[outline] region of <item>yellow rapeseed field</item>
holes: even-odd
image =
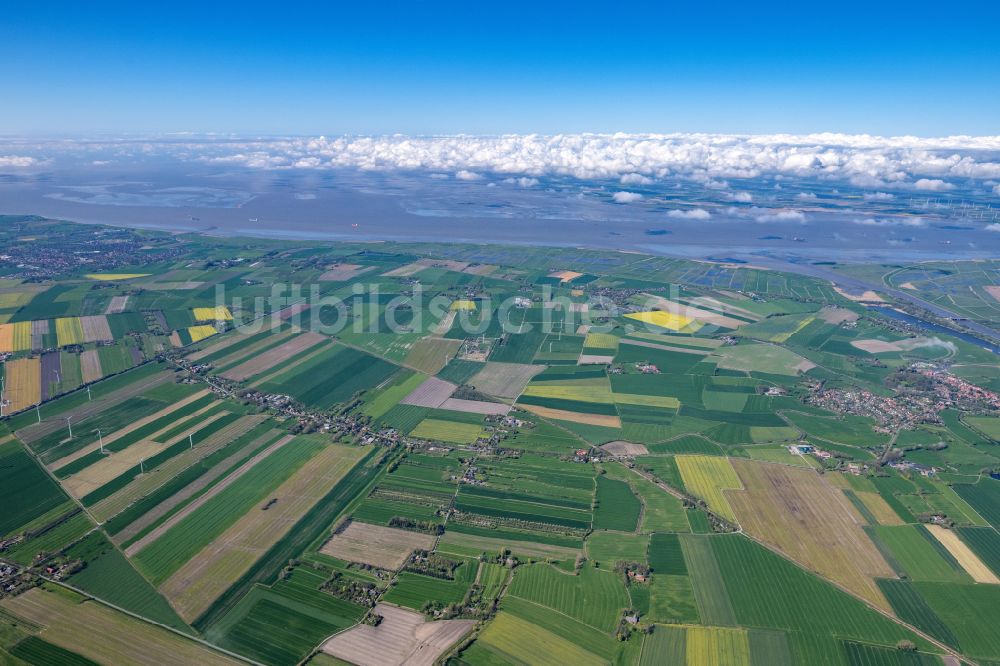
[[[214,326],[210,325],[199,325],[190,327],[187,330],[193,343],[209,337],[218,333]]]
[[[462,300],[458,300],[451,302],[450,309],[454,311],[473,311],[477,310],[477,306],[475,302],[470,300]]]
[[[649,311],[625,314],[625,317],[663,328],[678,331],[684,329],[694,331],[692,327],[696,326],[695,320],[689,317],[673,313],[662,311]]]
[[[233,316],[227,306],[218,306],[214,307],[200,307],[192,309],[196,321],[225,321],[232,320]]]
[[[55,320],[58,346],[62,347],[67,345],[82,344],[85,340],[82,324],[78,317],[64,317]]]
[[[743,484],[727,458],[702,455],[678,455],[675,459],[687,490],[692,494],[704,500],[712,511],[735,523],[736,519],[735,514],[723,492],[724,489],[743,489]]]

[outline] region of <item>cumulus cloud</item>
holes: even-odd
[[[896,197],[893,194],[885,192],[875,192],[871,193],[865,193],[863,196],[864,200],[869,201],[887,201],[892,200]]]
[[[795,210],[778,210],[774,211],[767,209],[758,209],[754,215],[755,219],[759,222],[766,223],[770,222],[785,223],[804,223],[807,217],[801,211]]]
[[[467,170],[460,170],[455,173],[455,177],[457,180],[468,181],[473,181],[480,180],[483,178],[480,174]]]
[[[673,210],[668,213],[668,216],[674,218],[692,220],[708,220],[711,218],[711,214],[707,211],[698,207],[697,209],[685,210]]]
[[[796,195],[796,199],[807,201],[812,201],[818,198],[816,194],[811,192],[801,192]]]
[[[0,155],[0,167],[5,168],[26,168],[39,165],[41,162],[36,158],[28,156],[14,155]]]
[[[619,180],[622,185],[648,185],[654,183],[653,179],[638,173],[629,173],[621,176]]]
[[[920,217],[875,218],[870,217],[855,219],[854,223],[858,225],[888,227],[894,226],[901,227],[922,227],[926,226],[926,222]]]
[[[520,177],[518,178],[511,178],[505,179],[505,183],[516,185],[523,188],[530,188],[538,185],[540,181],[536,178],[528,177]]]
[[[955,186],[940,179],[933,179],[921,178],[913,185],[917,189],[923,191],[940,192],[954,189]]]
[[[985,227],[986,232],[987,231],[994,232],[1000,232],[1000,223],[991,223]]]
[[[994,195],[1000,196],[1000,184],[998,184],[993,187],[992,191]]]
[[[34,160],[65,154],[88,155],[87,159],[102,159],[108,154],[170,155],[180,159],[264,169],[331,169],[394,170],[432,173],[470,173],[515,177],[569,176],[584,179],[614,179],[629,187],[668,177],[696,181],[707,187],[722,188],[736,180],[756,178],[805,177],[828,181],[841,181],[872,189],[913,188],[939,192],[954,180],[1000,180],[1000,136],[892,137],[822,133],[803,135],[746,135],[679,133],[675,134],[588,134],[416,137],[400,135],[383,136],[301,137],[244,140],[237,138],[179,136],[143,141],[42,141],[31,143],[0,142],[0,166],[34,166]],[[26,152],[38,157],[22,157]]]
[[[729,197],[732,201],[737,202],[746,203],[750,203],[754,200],[750,192],[736,192],[730,194]]]
[[[612,196],[613,201],[620,204],[625,204],[635,202],[642,200],[643,195],[638,193],[625,191],[614,192]]]

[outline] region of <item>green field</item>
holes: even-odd
[[[597,490],[593,523],[594,529],[600,529],[630,532],[636,530],[642,507],[641,503],[627,483],[608,478],[604,475],[598,475],[597,480]]]
[[[551,608],[602,631],[611,632],[622,610],[628,606],[628,596],[619,576],[612,573],[601,571],[591,566],[585,566],[578,575],[568,574],[544,563],[525,567],[516,572],[510,587],[510,595]]]

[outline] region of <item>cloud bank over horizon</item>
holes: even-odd
[[[910,136],[890,137],[825,133],[804,135],[654,134],[590,134],[414,137],[404,136],[289,137],[250,139],[175,135],[153,139],[113,139],[44,141],[0,140],[0,168],[40,168],[66,156],[127,160],[161,156],[187,161],[261,169],[329,169],[392,170],[454,174],[455,180],[476,181],[492,175],[507,178],[571,177],[581,179],[614,179],[632,188],[667,179],[691,179],[709,187],[728,188],[729,181],[769,177],[793,177],[845,182],[859,188],[904,190],[935,195],[954,189],[953,181],[981,183],[986,194],[996,194],[1000,181],[1000,136],[923,138]],[[890,193],[878,193],[872,196],[891,198]]]

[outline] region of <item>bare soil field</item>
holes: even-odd
[[[356,264],[344,263],[340,263],[329,266],[326,271],[319,276],[319,281],[348,281],[366,272],[374,269],[374,266],[365,266]]]
[[[468,383],[481,393],[502,398],[517,398],[533,377],[544,370],[544,366],[540,365],[494,362],[488,362]]]
[[[885,303],[884,299],[871,289],[859,294],[853,294],[838,286],[834,286],[835,291],[842,296],[852,301],[862,303],[868,302],[881,303]]]
[[[50,325],[48,320],[37,320],[32,322],[31,333],[31,349],[40,349],[44,346],[43,342],[43,338],[49,331]]]
[[[648,450],[645,445],[639,443],[635,443],[622,440],[618,440],[602,445],[600,448],[612,455],[619,456],[631,456],[648,455]]]
[[[614,360],[614,356],[606,355],[581,354],[578,359],[577,363],[580,365],[589,365],[593,364],[604,365],[611,364]]]
[[[1000,301],[1000,286],[989,285],[991,286],[984,286],[984,290],[997,301]],[[913,288],[912,284],[910,288]],[[904,284],[900,286],[905,286]]]
[[[323,645],[322,652],[361,666],[432,666],[443,653],[471,630],[476,622],[468,620],[427,621],[423,614],[382,603],[373,608],[383,619],[377,627],[361,624],[335,636]]]
[[[114,338],[105,315],[81,316],[80,321],[83,330],[85,342],[109,341],[113,341]]]
[[[285,330],[287,331],[276,332],[253,344],[249,345],[241,345],[231,353],[219,359],[214,362],[215,367],[224,367],[243,360],[248,359],[262,349],[280,341],[285,341],[297,335],[298,331],[294,330]],[[245,341],[246,337],[237,332],[236,337]]]
[[[898,352],[903,349],[895,342],[890,342],[873,339],[867,339],[863,340],[853,340],[850,342],[851,346],[872,354]]]
[[[103,375],[99,354],[97,349],[84,350],[80,355],[82,382],[85,384],[96,381],[102,377]]]
[[[506,404],[453,398],[448,398],[441,404],[440,408],[443,409],[469,413],[488,415],[506,415],[510,409],[510,406]]]
[[[65,593],[35,588],[23,594],[0,601],[0,607],[31,623],[44,627],[40,635],[42,639],[102,664],[127,664],[139,666],[161,666],[165,664],[197,664],[201,666],[236,666],[244,663],[167,630],[108,608],[95,601],[76,602]]]
[[[326,352],[328,348],[328,344],[321,344],[316,346],[313,350],[292,362],[272,369],[272,371],[254,380],[250,385],[252,387],[257,387],[275,378],[300,366],[311,362],[317,356]],[[332,339],[326,338],[331,343],[333,343]]]
[[[647,304],[660,310],[681,316],[691,318],[700,322],[733,329],[737,328],[745,323],[740,320],[714,312],[675,302],[665,298],[648,294],[643,295],[648,299]]]
[[[236,481],[254,466],[294,439],[290,434],[280,439],[242,464],[204,494],[192,502],[142,538],[133,543],[123,552],[131,558],[174,526]],[[189,492],[192,486],[188,486],[177,495],[183,495],[177,499],[175,495],[168,502],[175,506],[184,500],[183,494],[190,496],[196,493],[201,488],[195,487]],[[212,478],[199,478],[202,487],[209,484]],[[226,468],[222,468],[215,476],[224,472]],[[214,470],[227,462],[223,460]],[[163,513],[172,508],[167,506]],[[141,531],[141,525],[135,532]],[[240,457],[238,452],[234,457]],[[119,537],[124,540],[128,537]]]
[[[859,314],[849,309],[832,306],[826,306],[821,309],[817,315],[822,320],[827,323],[838,325],[845,322],[851,322],[859,320]]]
[[[621,428],[621,422],[619,416],[581,413],[565,410],[545,407],[534,405],[519,405],[520,408],[542,417],[558,420],[574,421],[582,424],[608,427],[613,428]]]
[[[366,453],[359,447],[330,445],[309,460],[288,479],[272,492],[265,506],[253,509],[238,520],[164,582],[160,589],[181,617],[190,622],[203,613],[272,546],[285,537],[299,519],[333,488]]]
[[[726,497],[746,533],[769,544],[805,567],[840,584],[881,608],[892,610],[875,583],[874,578],[894,578],[895,574],[863,529],[865,522],[857,510],[844,495],[813,470],[777,464],[757,462],[733,458],[732,463],[744,485],[744,490],[724,490]]]
[[[488,275],[497,270],[498,266],[490,264],[474,264],[465,268],[462,272],[473,275],[480,276]]]
[[[113,296],[104,314],[115,314],[124,312],[128,302],[129,296],[125,295],[126,296]]]
[[[430,377],[403,399],[400,404],[437,408],[454,393],[457,388],[455,384],[434,377]]]
[[[251,377],[266,371],[279,364],[320,343],[329,339],[318,333],[306,332],[260,354],[255,355],[244,362],[222,373],[221,376],[236,381],[243,381]]]
[[[429,550],[434,547],[435,539],[433,535],[382,526],[352,521],[335,533],[323,546],[319,552],[348,561],[364,563],[387,570],[397,570],[403,566],[413,550]]]
[[[467,262],[448,260],[422,259],[394,269],[382,274],[385,277],[410,277],[418,272],[427,268],[441,268],[452,271],[458,272],[462,272],[471,265]]]

